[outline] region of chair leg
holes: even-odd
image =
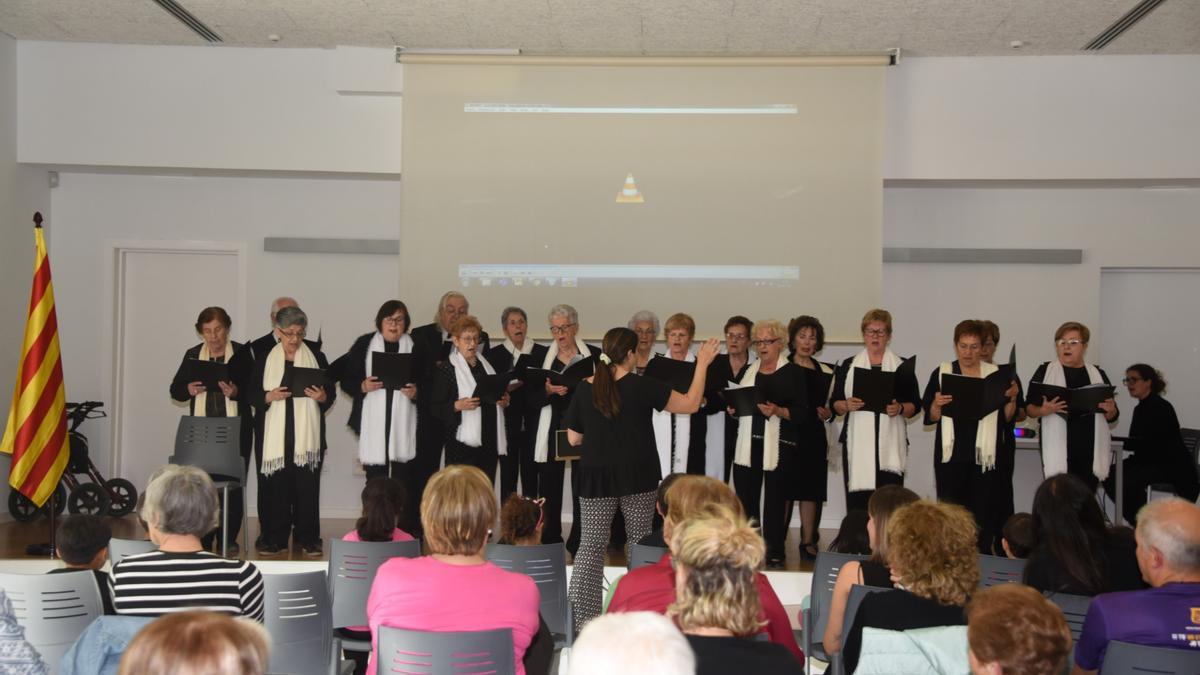
[[[227,485],[222,488],[222,522],[221,545],[221,556],[226,559],[228,551],[228,518],[229,496],[229,486]]]

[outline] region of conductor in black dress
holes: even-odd
[[[252,406],[244,400],[239,383],[245,383],[253,367],[249,346],[229,340],[231,320],[224,308],[213,306],[201,310],[194,327],[203,341],[187,350],[170,386],[170,395],[175,401],[188,402],[190,415],[205,417],[239,417],[241,421],[239,447],[247,471],[252,445],[253,425]],[[209,391],[201,381],[187,381],[187,361],[196,359],[228,364],[229,379],[218,382],[219,389]],[[230,490],[228,522],[230,526],[229,538],[229,555],[237,555],[239,548],[237,541],[244,511],[243,488]],[[206,550],[210,549],[214,540],[220,540],[219,529],[201,539]],[[217,479],[235,479],[236,477],[213,476]]]
[[[456,291],[448,291],[441,296],[435,316],[435,321],[412,329],[414,359],[419,372],[417,387],[419,391],[432,391],[433,374],[438,364],[448,359],[452,348],[450,328],[456,320],[468,314],[469,302],[463,294]],[[418,414],[415,464],[411,473],[412,479],[408,486],[410,495],[415,495],[418,502],[429,479],[440,467],[446,432],[440,420],[431,413],[428,397],[418,396],[416,401]],[[413,529],[408,530],[415,536],[419,536],[421,532],[419,513],[414,513]],[[485,351],[491,346],[486,331],[480,334],[480,350]]]
[[[522,494],[531,498],[537,495],[537,465],[533,457],[533,434],[536,428],[539,410],[523,381],[511,382],[509,389],[511,400],[505,411],[505,427],[507,435],[507,455],[499,457],[501,498],[518,491],[518,477]],[[519,307],[506,307],[501,314],[501,322],[505,340],[485,352],[484,357],[499,372],[509,372],[523,355],[531,366],[538,367],[544,360],[548,348],[528,338],[528,323],[526,311]]]

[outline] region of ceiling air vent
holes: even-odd
[[[152,0],[157,4],[202,38],[211,43],[222,42],[222,38],[211,29],[174,0]]]
[[[1097,36],[1082,49],[1086,50],[1097,51],[1102,49],[1159,6],[1165,0],[1142,0],[1137,5]]]

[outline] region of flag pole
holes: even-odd
[[[56,522],[58,490],[57,485],[47,502],[47,507],[49,531],[49,542],[30,544],[26,547],[26,555],[48,557],[52,559],[57,559],[56,534]],[[42,229],[43,218],[41,212],[35,212],[33,218],[35,229]]]

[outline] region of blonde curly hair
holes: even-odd
[[[946,605],[962,606],[977,586],[980,578],[978,559],[976,526],[973,518],[965,508],[958,505],[921,500],[902,506],[892,516],[887,525],[888,562],[900,585],[916,595]]]
[[[677,581],[676,600],[667,610],[683,630],[706,627],[726,629],[739,636],[750,635],[759,631],[765,624],[761,619],[762,609],[754,577],[764,561],[765,545],[762,538],[745,517],[724,506],[714,505],[680,524],[673,534],[671,543],[672,561],[683,573],[683,581]]]

